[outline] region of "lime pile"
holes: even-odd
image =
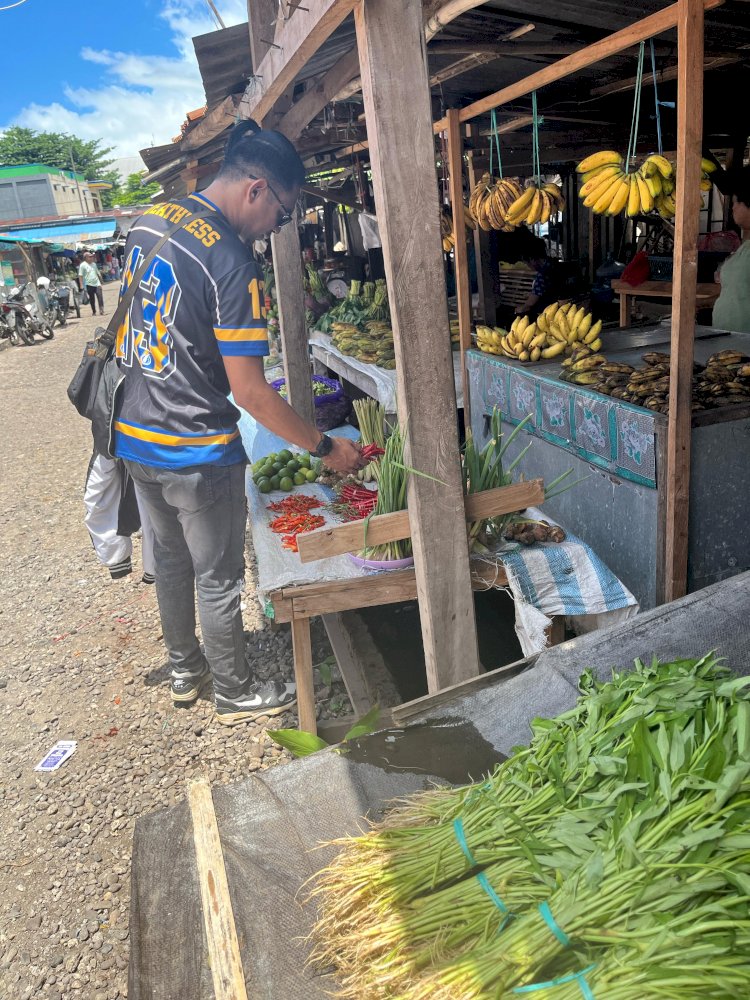
[[[296,486],[303,486],[315,482],[318,472],[312,466],[311,455],[307,452],[293,453],[286,448],[276,453],[272,453],[256,461],[252,467],[254,482],[260,492],[266,494],[275,491],[291,492]]]

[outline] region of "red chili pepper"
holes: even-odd
[[[304,513],[312,509],[324,506],[324,501],[308,495],[302,494],[296,494],[271,503],[267,505],[267,509],[276,513]]]
[[[382,456],[386,453],[384,450],[375,444],[371,444],[361,448],[361,454],[364,459],[371,460]]]

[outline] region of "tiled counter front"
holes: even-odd
[[[550,364],[550,375],[546,376],[538,370],[523,370],[506,363],[501,358],[471,350],[467,355],[473,417],[480,410],[482,417],[497,407],[506,423],[516,425],[531,413],[528,429],[537,436],[572,453],[585,462],[589,462],[633,482],[655,489],[657,485],[657,443],[656,422],[660,416],[622,402],[558,380],[551,375],[560,368]],[[475,427],[475,434],[482,430]]]

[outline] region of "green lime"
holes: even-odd
[[[303,466],[309,468],[311,459],[309,452],[305,451],[298,454],[297,458]]]
[[[278,475],[274,475],[270,478],[271,490],[276,491],[280,489],[280,478]]]
[[[272,463],[272,462],[276,461],[277,457],[277,453],[268,453],[270,454],[266,456],[266,462]]]
[[[306,477],[304,473],[299,471],[294,474],[293,481],[295,485],[299,486],[303,485],[307,482]]]
[[[308,483],[314,483],[317,477],[317,473],[311,469],[306,469],[304,473],[305,478]]]
[[[275,472],[279,473],[285,468],[284,463],[277,461],[272,464],[272,468]]]
[[[300,467],[300,463],[295,460],[287,462],[286,469],[292,474],[298,471]]]
[[[265,464],[260,471],[260,475],[270,478],[274,472],[274,468],[272,464]]]
[[[263,477],[258,480],[257,485],[258,489],[260,493],[265,494],[271,492],[272,488],[271,481],[267,477]]]
[[[261,458],[253,463],[252,468],[253,474],[257,473],[265,466],[266,462],[266,458]]]
[[[294,481],[288,476],[286,476],[280,480],[280,488],[282,491],[289,492],[293,490],[294,486]]]
[[[277,460],[284,463],[288,463],[293,457],[292,453],[287,449],[283,449],[276,456]]]

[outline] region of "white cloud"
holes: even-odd
[[[178,134],[187,112],[204,105],[205,99],[191,37],[216,29],[204,0],[167,0],[160,15],[167,24],[177,54],[173,57],[142,52],[122,52],[84,47],[80,54],[82,62],[98,67],[89,74],[102,82],[99,86],[78,87],[62,86],[63,100],[46,105],[30,103],[7,125],[18,125],[44,131],[70,132],[85,140],[102,139],[104,145],[113,147],[113,156],[130,156],[146,146],[163,144]],[[247,17],[246,0],[218,0],[217,6],[227,27],[245,21]]]

